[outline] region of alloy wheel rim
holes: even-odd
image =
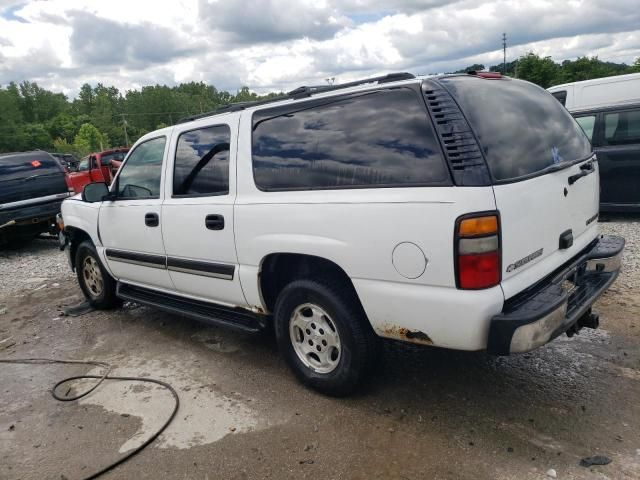
[[[95,298],[102,294],[104,287],[102,273],[96,260],[92,256],[87,256],[83,262],[82,274],[84,279],[84,282],[91,296]]]
[[[302,363],[315,372],[325,374],[332,372],[338,366],[341,356],[341,342],[337,327],[325,310],[315,304],[305,303],[295,308],[291,316],[289,324],[290,339],[295,352]]]

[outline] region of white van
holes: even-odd
[[[552,87],[547,90],[571,112],[628,104],[640,103],[640,72],[631,74],[608,77],[569,83]]]

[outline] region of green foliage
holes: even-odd
[[[55,152],[60,153],[79,154],[79,152],[76,152],[73,144],[68,142],[65,138],[57,138],[53,140],[52,146]]]
[[[482,64],[474,64],[462,69],[451,73],[457,73],[455,74],[464,73],[468,73],[474,71],[484,71],[486,67]]]
[[[551,87],[560,76],[562,67],[554,62],[550,57],[541,57],[531,52],[519,58],[517,66],[517,74],[518,78],[522,78],[538,85],[545,89]]]
[[[514,77],[524,79],[537,84],[545,89],[554,85],[609,76],[640,72],[640,57],[632,65],[604,62],[595,57],[580,57],[575,60],[566,60],[561,63],[554,62],[551,57],[541,57],[533,52],[529,52],[513,62],[506,62],[506,73],[502,63],[489,67],[489,71],[502,73]],[[463,73],[477,69],[483,65],[475,64],[453,73]]]
[[[104,137],[96,127],[89,123],[85,123],[80,128],[76,136],[75,136],[73,145],[76,152],[81,156],[83,156],[91,152],[100,151],[108,147],[108,145],[105,141]]]

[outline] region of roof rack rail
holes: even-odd
[[[261,100],[232,103],[221,106],[214,110],[190,116],[181,119],[176,123],[179,124],[184,123],[222,113],[240,111],[246,108],[288,99],[288,95],[281,95]]]
[[[370,83],[376,83],[380,84],[390,82],[403,80],[414,79],[415,75],[405,72],[391,73],[386,75],[375,77],[334,85],[306,86],[299,87],[287,93],[287,94],[269,98],[262,100],[232,103],[225,105],[211,111],[186,117],[179,120],[177,124],[184,123],[222,113],[239,111],[251,107],[289,99],[296,99],[308,97],[316,93],[324,92],[353,87]]]
[[[412,79],[416,77],[412,74],[407,72],[402,72],[398,73],[391,73],[386,75],[368,78],[340,84],[334,85],[306,86],[302,86],[290,91],[287,95],[293,99],[308,97],[316,93],[324,92],[353,87],[370,83],[376,83],[380,84],[389,82]]]

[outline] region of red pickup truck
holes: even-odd
[[[85,185],[94,182],[102,182],[111,183],[113,177],[119,168],[130,148],[123,147],[90,154],[80,160],[77,170],[69,173],[68,175],[71,186],[76,193],[82,192]]]

